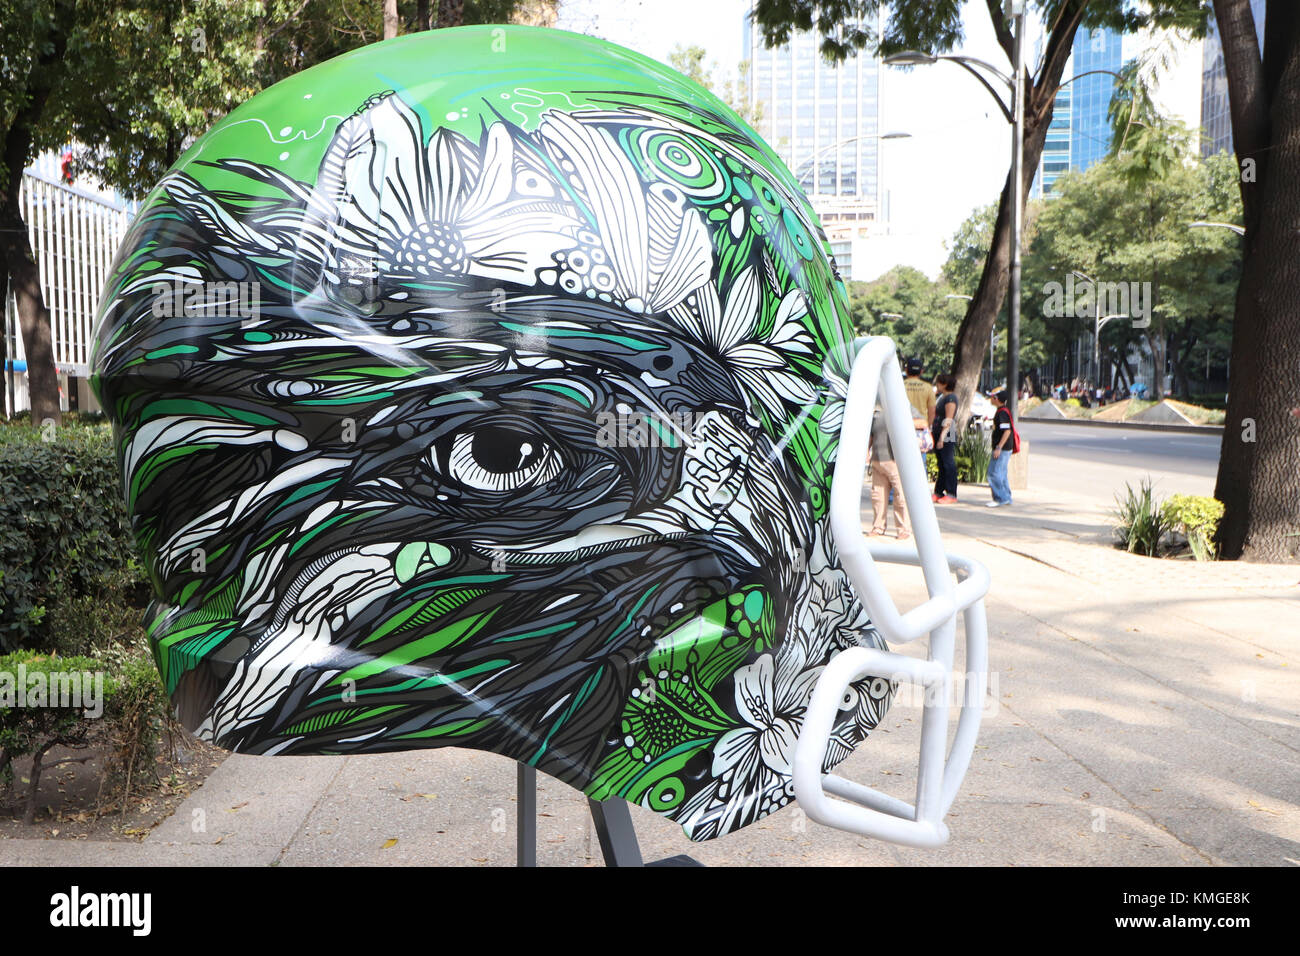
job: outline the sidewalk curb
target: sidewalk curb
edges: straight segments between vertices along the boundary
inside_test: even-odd
[[[1159,423],[1121,422],[1099,421],[1088,419],[1042,419],[1022,417],[1018,424],[1034,424],[1088,426],[1111,428],[1127,428],[1140,430],[1219,435],[1223,433],[1224,425],[1180,425]]]

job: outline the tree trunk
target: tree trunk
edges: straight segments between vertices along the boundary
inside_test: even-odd
[[[1224,557],[1271,561],[1300,560],[1300,428],[1288,410],[1296,405],[1297,370],[1300,366],[1300,313],[1294,305],[1300,296],[1300,168],[1300,9],[1293,3],[1268,2],[1264,57],[1261,64],[1248,0],[1214,0],[1223,41],[1235,146],[1239,160],[1253,160],[1254,178],[1241,183],[1245,228],[1242,273],[1235,305],[1229,398],[1215,494],[1226,506],[1217,539]]]
[[[415,27],[416,31],[426,31],[432,29],[433,25],[432,21],[431,12],[430,0],[418,0]]]
[[[10,283],[4,255],[0,252],[0,389],[6,393],[0,396],[0,408],[5,409],[8,418],[8,399],[9,363],[7,327],[7,307]],[[3,769],[6,764],[4,759],[7,752],[0,750],[0,777],[3,777]]]
[[[439,7],[437,24],[438,28],[456,27],[464,24],[464,0],[439,0]]]
[[[397,0],[383,0],[383,39],[387,40],[395,38],[398,34],[398,25]]]
[[[7,191],[0,207],[0,266],[8,272],[16,303],[27,365],[28,384],[33,426],[49,419],[57,424],[61,422],[58,379],[54,361],[50,315],[45,303],[39,277],[39,268],[35,261],[26,225],[22,218],[16,196],[11,197]],[[21,180],[21,166],[17,178]]]
[[[32,62],[26,82],[27,101],[13,116],[8,126],[0,125],[0,140],[3,144],[2,167],[7,176],[0,194],[0,266],[9,274],[18,309],[19,322],[28,368],[28,383],[33,425],[38,425],[45,419],[61,422],[57,375],[54,363],[50,317],[46,307],[26,224],[23,219],[19,199],[23,172],[31,158],[32,131],[38,127],[54,81],[50,70],[64,58],[76,5],[67,2],[54,4],[42,53]]]
[[[986,351],[995,320],[1002,308],[1009,286],[1012,218],[1011,175],[1009,171],[999,202],[990,249],[976,290],[957,333],[952,371],[957,380],[955,389],[959,400],[958,424],[963,430],[969,418],[971,400],[985,362]],[[1055,97],[1087,0],[1067,0],[1046,43],[1043,62],[1037,82],[1031,84],[1026,76],[1021,196],[1027,195],[1035,176],[1054,109]],[[1005,19],[991,2],[989,8],[1002,48],[1011,56],[1010,37]],[[1007,388],[1015,388],[1017,383],[1007,382]]]
[[[29,783],[23,821],[26,825],[34,824],[40,781],[42,774],[44,756],[55,744],[51,740],[34,753],[32,766],[29,772]]]

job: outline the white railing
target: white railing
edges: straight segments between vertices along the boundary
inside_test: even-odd
[[[54,359],[59,371],[78,377],[87,377],[93,323],[100,296],[108,278],[112,261],[131,221],[133,211],[122,202],[28,172],[24,173],[20,193],[20,205],[38,267],[45,302],[50,312]],[[4,309],[10,339],[9,358],[25,360],[14,298],[11,291]]]

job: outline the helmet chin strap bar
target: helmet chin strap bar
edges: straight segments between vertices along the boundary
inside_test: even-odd
[[[796,747],[792,770],[796,799],[811,819],[833,827],[909,846],[932,847],[946,843],[949,833],[943,819],[954,800],[971,758],[979,728],[987,679],[987,625],[983,600],[991,581],[980,563],[944,552],[922,457],[917,449],[909,402],[898,367],[895,345],[888,337],[861,338],[850,376],[831,491],[830,515],[832,535],[841,561],[879,632],[891,644],[905,644],[929,634],[926,659],[858,646],[840,652],[826,666],[813,691]],[[920,756],[915,805],[822,771],[830,736],[848,685],[869,676],[920,685],[924,690]],[[868,439],[877,396],[881,402],[917,545],[869,541],[862,531],[861,498],[868,456]],[[929,599],[901,615],[875,566],[877,561],[921,566]],[[967,678],[955,736],[946,756],[957,613],[963,614]]]

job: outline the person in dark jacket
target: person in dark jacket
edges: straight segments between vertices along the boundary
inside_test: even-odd
[[[935,384],[939,391],[933,425],[935,452],[939,465],[939,471],[932,498],[938,504],[957,504],[957,471],[955,455],[958,438],[956,421],[958,406],[958,399],[954,392],[956,380],[952,374],[944,373],[936,377]]]
[[[1014,451],[1013,425],[1010,413],[1005,403],[1005,393],[1001,390],[996,390],[989,395],[995,407],[991,440],[992,450],[988,473],[988,481],[994,499],[985,506],[990,507],[1010,506],[1012,501],[1007,475],[1011,455]]]

